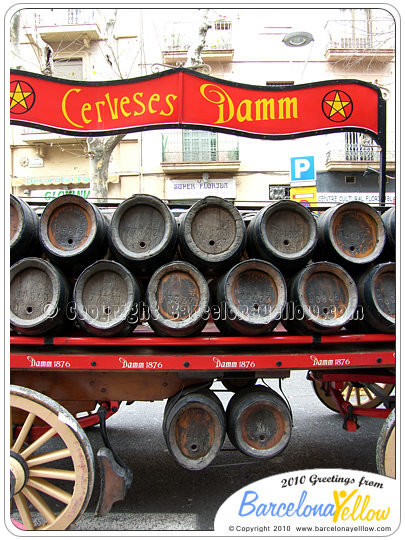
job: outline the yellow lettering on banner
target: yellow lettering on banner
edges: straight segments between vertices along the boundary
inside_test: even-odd
[[[291,119],[291,105],[292,107],[292,114],[293,118],[298,118],[297,109],[297,98],[293,98],[285,97],[287,98],[282,98],[278,100],[279,107],[278,110],[278,115],[279,119]]]
[[[67,121],[74,126],[80,128],[84,127],[83,126],[72,121],[68,115],[67,113],[66,106],[67,99],[70,93],[74,92],[78,93],[82,90],[79,88],[73,88],[67,91],[62,100],[62,112]]]
[[[138,95],[141,99],[143,96],[143,92],[137,92],[133,94],[133,101],[142,108],[140,112],[134,111],[133,114],[135,116],[144,114],[146,110],[145,106],[142,101],[141,102],[138,98]]]
[[[200,92],[204,99],[217,106],[218,114],[215,124],[225,124],[231,121],[235,115],[237,121],[241,123],[246,122],[276,120],[285,120],[298,118],[298,101],[296,97],[283,97],[277,100],[277,110],[274,98],[261,98],[254,101],[248,99],[244,99],[239,102],[233,100],[229,94],[221,87],[212,83],[207,83],[200,86]]]
[[[148,107],[150,113],[153,114],[157,112],[152,106],[153,102],[158,102],[160,101],[160,97],[159,94],[153,94],[150,98],[149,100]]]
[[[200,86],[200,91],[205,100],[218,105],[218,117],[215,123],[220,123],[221,124],[229,122],[234,116],[234,106],[232,100],[228,94],[220,87],[211,83],[207,83]],[[226,110],[227,117],[225,117],[225,108]],[[209,98],[206,94],[210,94]],[[227,105],[227,108],[224,106]]]
[[[105,105],[105,101],[97,101],[99,102],[95,102],[95,104],[97,112],[97,122],[101,123],[103,119],[102,116],[101,111],[101,107],[104,107]]]
[[[261,120],[275,119],[275,114],[274,99],[272,98],[268,99],[262,98],[264,99],[259,99],[255,101],[256,109],[256,119]]]
[[[118,119],[118,98],[114,98],[114,109],[112,104],[110,98],[110,95],[108,91],[105,95],[105,97],[107,101],[111,115],[111,117],[113,120]]]
[[[125,110],[124,105],[128,105],[130,102],[130,101],[129,97],[125,96],[121,98],[120,105],[120,109],[123,116],[128,117],[132,114],[131,113]]]
[[[237,113],[236,117],[239,122],[252,121],[252,113],[251,115],[252,101],[247,99],[246,100],[242,100],[239,104],[237,109]]]
[[[92,108],[90,103],[84,103],[82,107],[81,112],[82,120],[87,124],[91,122],[91,119],[89,119],[85,116],[85,112],[90,111],[91,111],[91,107]]]
[[[174,109],[172,101],[174,101],[176,100],[178,96],[173,94],[168,94],[166,97],[166,103],[169,107],[169,111],[167,113],[162,110],[160,111],[160,115],[166,116],[170,116],[173,113]]]

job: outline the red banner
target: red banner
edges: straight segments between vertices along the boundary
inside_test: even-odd
[[[16,70],[11,70],[10,95],[10,115],[12,124],[24,125],[64,134],[74,134],[80,136],[98,136],[169,127],[181,127],[222,131],[252,137],[281,139],[339,131],[360,131],[368,133],[378,140],[385,128],[384,104],[379,87],[360,81],[352,80],[334,80],[295,86],[266,87],[240,84],[199,74],[192,71],[182,68],[134,79],[103,82],[80,82],[54,78]]]

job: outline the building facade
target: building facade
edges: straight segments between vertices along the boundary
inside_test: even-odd
[[[269,141],[197,130],[166,129],[127,134],[112,152],[109,168],[109,197],[118,201],[137,193],[153,194],[173,204],[191,203],[198,196],[211,193],[234,200],[238,205],[253,206],[288,197],[311,203],[332,204],[354,198],[377,204],[379,191],[378,177],[380,150],[370,137],[359,133],[347,132],[282,141]],[[209,9],[207,15],[210,25],[202,55],[205,69],[213,76],[231,81],[263,86],[292,85],[336,79],[357,79],[379,85],[387,99],[387,204],[395,203],[395,18],[386,9],[354,8],[281,9],[265,8]],[[136,77],[184,64],[189,49],[198,39],[202,10],[194,9],[99,9],[57,9],[21,10],[22,30],[17,51],[13,49],[11,66],[34,72],[40,72],[38,37],[52,48],[54,60],[53,75],[69,79],[101,81]],[[89,156],[86,138],[59,135],[31,128],[14,126],[10,136],[10,183],[12,192],[18,196],[49,200],[67,191],[90,197]],[[295,158],[309,158],[314,167],[314,179],[305,187],[293,181],[292,165]],[[284,38],[295,31],[311,35],[304,46],[289,46]],[[110,35],[105,29],[113,24],[114,30]]]

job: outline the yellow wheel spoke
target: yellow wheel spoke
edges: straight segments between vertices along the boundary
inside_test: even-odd
[[[370,401],[371,401],[376,398],[375,397],[370,391],[368,388],[364,387],[363,390],[364,392],[367,396],[369,400]]]
[[[25,459],[29,456],[44,444],[56,434],[56,430],[53,428],[51,428],[42,435],[30,445],[22,452],[21,451],[21,456]]]
[[[45,480],[39,479],[32,479],[30,478],[26,485],[36,489],[64,503],[69,504],[71,500],[72,496],[71,494]]]
[[[22,492],[31,503],[39,512],[45,519],[49,524],[55,521],[56,517],[54,513],[49,506],[35,490],[30,487],[25,486],[22,491]]]
[[[32,519],[31,514],[29,510],[26,498],[20,493],[14,496],[14,500],[24,526],[28,530],[34,530],[34,525]]]
[[[345,401],[349,401],[350,398],[353,390],[353,386],[350,384],[349,384],[346,391]]]
[[[52,468],[40,467],[30,468],[30,478],[36,477],[39,478],[44,478],[61,480],[76,481],[76,473],[72,470],[68,470]]]
[[[27,465],[29,468],[48,463],[61,459],[71,457],[71,453],[68,447],[63,449],[57,450],[39,455],[26,460]]]
[[[24,442],[27,437],[29,432],[36,417],[36,415],[32,413],[29,413],[14,444],[11,450],[17,453],[19,452]]]

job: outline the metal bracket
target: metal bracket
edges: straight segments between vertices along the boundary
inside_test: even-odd
[[[97,457],[101,473],[101,479],[100,494],[95,513],[96,516],[103,516],[107,514],[115,502],[123,500],[125,497],[127,489],[131,486],[133,478],[132,472],[119,458],[114,451],[109,439],[106,426],[107,409],[105,405],[101,405],[97,412],[100,422],[101,433],[105,447],[101,448],[97,453]]]
[[[343,429],[349,431],[356,431],[360,427],[357,421],[357,417],[353,413],[353,407],[350,403],[347,406],[347,411],[343,419]]]

